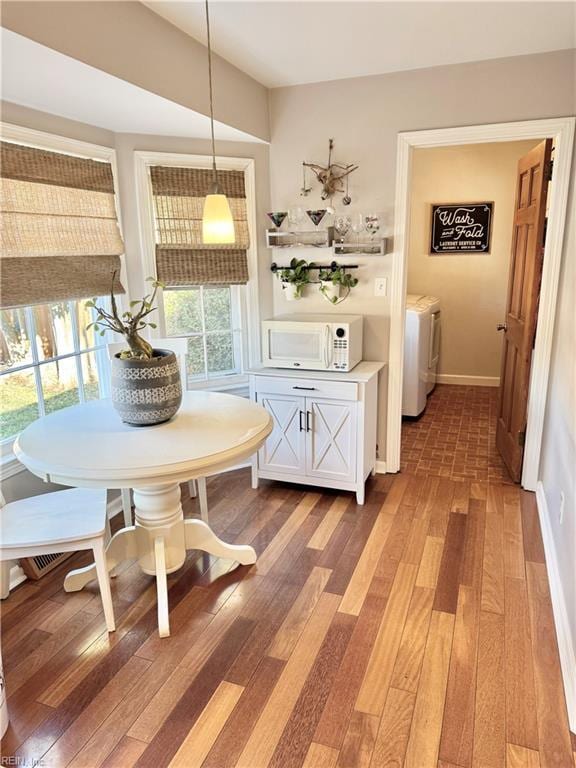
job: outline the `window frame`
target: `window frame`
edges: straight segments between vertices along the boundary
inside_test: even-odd
[[[6,122],[0,120],[0,136],[2,140],[43,150],[108,162],[111,166],[114,184],[114,201],[120,233],[125,243],[119,196],[117,154],[114,148],[70,138]],[[24,469],[13,454],[12,449],[15,437],[0,441],[0,467],[3,480]],[[126,293],[117,298],[122,311],[127,307],[130,290],[126,265],[125,253],[121,263],[120,279],[125,289]],[[68,353],[45,362],[75,356],[78,360],[76,364],[78,370],[81,353],[91,351],[87,349],[79,352]],[[34,369],[36,386],[38,390],[38,375],[35,369],[39,371],[44,362],[35,360],[30,366],[18,366]],[[31,306],[26,308],[27,313],[31,311]],[[74,314],[72,322],[76,322]]]
[[[187,382],[188,389],[227,388],[238,386],[239,379],[245,377],[245,371],[248,365],[247,354],[247,346],[245,342],[246,318],[246,306],[245,295],[241,285],[222,286],[214,285],[199,285],[188,288],[183,286],[166,289],[162,294],[161,315],[158,319],[159,338],[201,338],[203,342],[205,376],[193,378],[191,382]],[[184,334],[168,334],[166,327],[166,318],[164,310],[164,293],[168,293],[198,289],[200,293],[200,307],[203,327],[206,319],[204,308],[204,291],[214,288],[231,288],[231,325],[229,329],[212,331],[203,330]],[[208,355],[207,350],[207,340],[209,336],[220,335],[231,334],[233,347],[234,359],[239,361],[240,374],[233,372],[219,376],[209,374],[207,370]]]
[[[240,170],[244,172],[248,225],[250,236],[250,245],[247,251],[249,282],[244,286],[231,286],[232,290],[237,292],[240,301],[234,303],[242,324],[241,362],[242,370],[240,374],[200,379],[190,383],[189,389],[227,390],[245,388],[248,382],[247,369],[257,364],[260,357],[260,321],[258,283],[258,262],[255,185],[255,159],[217,156],[216,160],[218,167],[224,170]],[[205,155],[140,151],[134,151],[137,204],[141,242],[141,262],[144,275],[156,277],[156,258],[155,219],[149,167],[159,165],[172,167],[211,168],[211,156]],[[152,339],[166,337],[163,293],[162,289],[158,293],[158,328],[151,332]],[[179,290],[175,287],[167,290]]]

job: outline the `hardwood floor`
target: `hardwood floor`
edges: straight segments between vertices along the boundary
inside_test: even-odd
[[[301,768],[574,768],[544,557],[533,496],[512,485],[494,485],[419,475],[377,476],[369,481],[366,506],[358,507],[351,495],[269,483],[251,491],[247,469],[209,480],[212,525],[227,540],[253,544],[260,555],[256,566],[235,568],[231,562],[191,553],[182,569],[169,578],[172,637],[158,639],[154,584],[135,563],[126,565],[112,582],[118,631],[108,637],[95,585],[69,596],[62,591],[62,575],[74,564],[85,564],[87,555],[77,556],[38,583],[24,582],[2,605],[2,647],[12,723],[2,745],[2,764],[121,768]],[[194,502],[186,498],[186,513],[195,511]]]

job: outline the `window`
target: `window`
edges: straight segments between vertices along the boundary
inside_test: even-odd
[[[85,328],[94,318],[94,310],[85,306],[85,297],[108,294],[113,272],[117,273],[117,293],[123,292],[120,280],[123,246],[116,208],[115,183],[115,152],[111,149],[18,126],[1,123],[2,193],[0,197],[0,217],[2,221],[2,288],[0,316],[0,445],[3,469],[8,465],[14,436],[36,419],[65,407],[109,395],[109,364],[106,346],[110,339]],[[106,307],[109,300],[105,297],[98,302]]]
[[[163,296],[164,319],[167,336],[187,337],[188,341],[187,370],[189,387],[202,381],[240,375],[243,370],[243,345],[242,300],[243,286],[199,286],[183,289],[176,288],[165,290]]]
[[[108,358],[105,338],[85,328],[93,318],[93,310],[85,307],[84,300],[62,302],[23,308],[3,309],[0,313],[0,400],[2,407],[2,417],[0,421],[0,440],[6,444],[30,423],[41,416],[71,405],[99,398],[106,393]]]
[[[259,358],[258,272],[254,208],[254,161],[250,159],[218,158],[219,179],[229,193],[237,230],[237,242],[234,247],[208,249],[200,240],[203,199],[207,185],[205,175],[211,176],[208,159],[203,156],[150,152],[135,152],[138,195],[142,210],[143,273],[156,275],[166,286],[158,299],[158,337],[185,337],[188,341],[187,370],[187,388],[235,388],[247,385],[246,369]]]

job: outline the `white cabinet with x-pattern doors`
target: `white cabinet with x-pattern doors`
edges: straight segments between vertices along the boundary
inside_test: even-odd
[[[355,491],[359,505],[364,503],[364,483],[369,474],[375,471],[376,453],[378,373],[384,364],[364,362],[348,373],[319,372],[305,372],[267,368],[250,371],[251,396],[271,414],[274,424],[273,431],[253,461],[253,484],[255,488],[259,478],[264,478]]]

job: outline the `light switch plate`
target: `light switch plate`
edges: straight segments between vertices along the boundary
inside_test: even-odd
[[[387,277],[376,277],[374,283],[374,295],[378,297],[383,297],[387,296],[387,281],[388,281]]]

